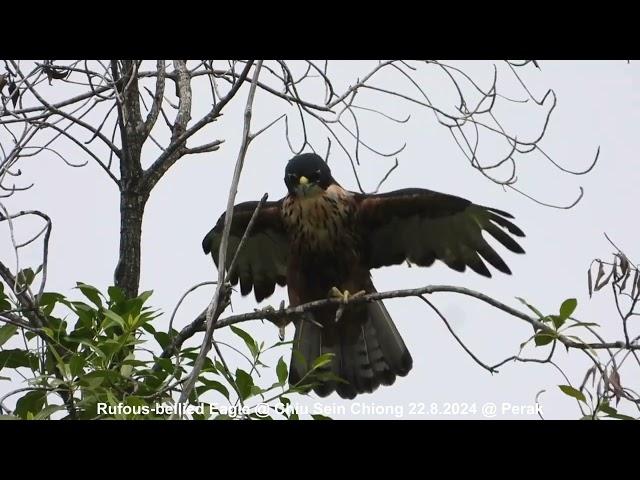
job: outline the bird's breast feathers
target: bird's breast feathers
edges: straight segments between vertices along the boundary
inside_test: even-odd
[[[288,196],[283,203],[282,212],[282,217],[291,237],[292,246],[300,250],[315,251],[330,251],[345,245],[351,236],[354,205],[352,194],[337,185],[331,185],[324,191],[315,195],[303,197]]]

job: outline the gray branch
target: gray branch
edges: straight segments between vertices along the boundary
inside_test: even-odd
[[[227,246],[230,233],[236,194],[245,158],[251,139],[250,126],[251,122],[253,101],[255,96],[256,86],[263,60],[257,62],[247,100],[244,116],[244,124],[242,141],[236,164],[228,198],[225,222],[219,252],[219,261],[222,266],[226,265]],[[215,325],[218,318],[214,313],[222,312],[219,308],[222,298],[226,297],[225,268],[220,268],[218,274],[218,281],[213,298],[207,309],[206,316],[206,332],[199,353],[189,377],[181,393],[178,403],[182,404],[187,400],[195,385],[207,354],[210,349]]]

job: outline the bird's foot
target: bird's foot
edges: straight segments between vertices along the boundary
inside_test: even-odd
[[[273,306],[268,306],[262,309],[261,312],[267,313],[271,315],[275,314],[276,315],[267,319],[274,324],[278,328],[278,332],[280,341],[284,341],[285,337],[285,328],[291,320],[286,316],[282,313],[285,309],[285,303],[283,299],[280,304],[279,309],[276,310]]]
[[[338,308],[336,312],[335,322],[338,323],[343,315],[345,307],[348,303],[354,299],[364,296],[367,293],[363,290],[359,291],[353,294],[346,290],[342,292],[334,286],[329,293],[329,298],[336,298],[341,299],[341,304]]]
[[[337,287],[333,286],[329,293],[329,298],[336,298],[341,299],[343,304],[348,304],[352,300],[364,296],[366,293],[363,289],[353,294],[350,293],[349,290],[345,290],[344,292],[340,291]]]

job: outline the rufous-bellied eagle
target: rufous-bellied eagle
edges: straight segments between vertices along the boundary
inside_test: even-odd
[[[483,230],[512,252],[524,253],[523,249],[508,233],[522,238],[523,232],[507,218],[514,218],[504,211],[478,205],[459,197],[419,188],[404,189],[381,194],[363,194],[347,191],[336,182],[328,165],[316,154],[306,153],[294,157],[287,163],[284,180],[289,193],[282,200],[266,202],[259,212],[230,278],[232,285],[240,284],[241,295],[248,295],[253,288],[257,302],[270,296],[278,285],[287,286],[291,307],[326,298],[336,291],[344,292],[345,297],[356,292],[376,292],[369,270],[406,261],[419,266],[431,266],[437,258],[453,269],[462,272],[468,267],[482,276],[492,276],[485,261],[500,271],[510,275],[510,268],[482,236]],[[412,357],[382,301],[348,305],[337,322],[335,305],[308,313],[295,320],[294,350],[298,350],[306,361],[293,354],[291,359],[289,381],[293,386],[302,379],[315,358],[324,353],[334,353],[328,369],[345,382],[332,379],[315,384],[314,391],[322,397],[336,391],[341,397],[350,399],[361,393],[374,391],[379,385],[392,385],[397,376],[406,376],[412,367]],[[234,206],[227,258],[227,269],[258,203],[253,201]],[[212,254],[216,266],[225,218],[223,214],[201,243],[205,252]]]

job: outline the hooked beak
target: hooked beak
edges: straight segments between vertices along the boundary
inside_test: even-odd
[[[309,191],[312,186],[309,182],[308,178],[302,175],[299,179],[299,183],[296,187],[295,189],[297,194],[304,197],[307,196],[307,195]]]

